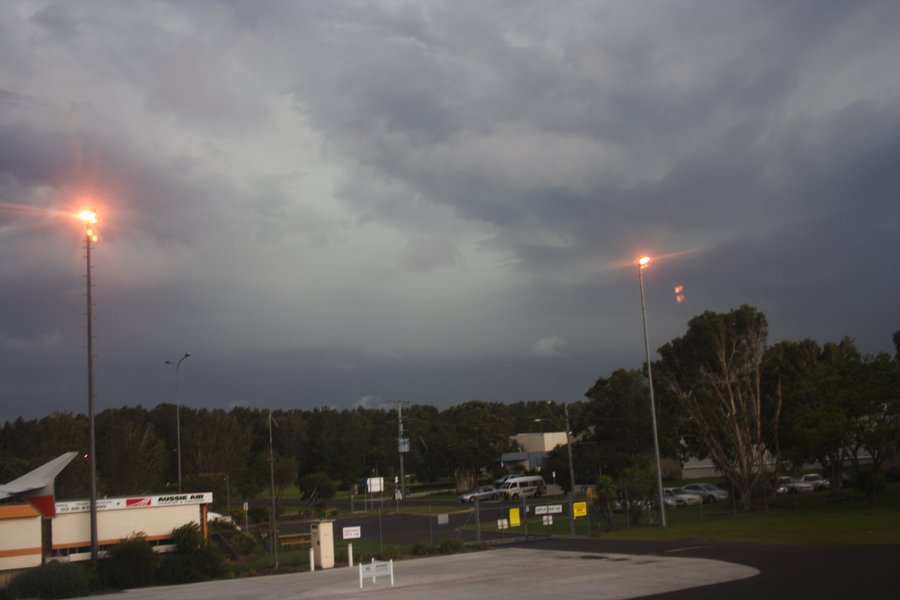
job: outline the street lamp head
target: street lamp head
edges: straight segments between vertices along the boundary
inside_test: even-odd
[[[93,226],[97,223],[97,212],[89,209],[84,209],[79,212],[78,216],[85,224],[85,235],[90,241],[97,242],[98,238]]]
[[[640,269],[644,269],[650,262],[651,258],[648,256],[644,256],[638,260],[638,263],[640,267]]]

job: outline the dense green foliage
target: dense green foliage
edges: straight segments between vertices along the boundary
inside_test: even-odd
[[[211,546],[204,543],[199,525],[192,522],[175,529],[173,533],[175,544],[175,550],[163,555],[158,572],[159,582],[165,584],[176,584],[207,580],[219,576],[221,572],[221,566],[219,558]]]
[[[149,545],[144,534],[137,534],[109,548],[109,557],[99,563],[105,581],[114,588],[123,589],[148,586],[154,583],[158,560],[158,556]]]
[[[84,565],[73,563],[50,562],[40,566],[26,571],[16,576],[5,589],[0,590],[0,598],[11,600],[22,598],[38,598],[47,599],[68,598],[86,596],[91,593],[90,576]]]

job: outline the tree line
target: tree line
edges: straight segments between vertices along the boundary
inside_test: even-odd
[[[765,314],[748,305],[724,313],[706,312],[690,320],[684,335],[661,346],[652,368],[666,478],[679,478],[678,467],[688,456],[712,459],[746,508],[769,493],[773,471],[819,462],[838,491],[846,464],[876,492],[882,467],[896,457],[900,443],[900,331],[893,336],[897,354],[861,355],[850,338],[822,345],[810,340],[769,344]],[[391,483],[399,473],[399,413],[395,404],[384,409],[264,410],[240,407],[229,410],[180,407],[183,491],[215,491],[217,501],[251,499],[270,487],[270,456],[278,498],[288,486],[299,484],[302,493],[330,484],[346,489],[367,477],[381,476]],[[473,400],[442,410],[426,405],[403,406],[403,436],[409,440],[409,452],[404,454],[405,472],[421,482],[453,479],[460,488],[500,473],[499,455],[514,450],[509,437],[517,433],[564,429],[563,405],[549,402],[498,403]],[[582,401],[569,405],[576,480],[591,485],[600,478],[607,486],[644,494],[653,487],[652,436],[646,364],[637,369],[620,369],[592,384]],[[109,496],[172,492],[177,481],[176,405],[162,404],[149,409],[138,406],[103,410],[95,416],[98,494]],[[86,452],[88,425],[84,415],[59,412],[40,419],[8,421],[0,429],[0,481],[7,481],[73,448]],[[57,480],[58,497],[87,497],[87,460],[75,460]],[[558,448],[549,458],[544,471],[568,472],[565,448]]]
[[[773,477],[798,473],[804,465],[818,463],[830,480],[832,493],[840,493],[846,470],[872,496],[883,489],[885,465],[897,463],[900,446],[900,331],[893,335],[895,354],[862,355],[850,338],[822,345],[810,339],[767,344],[768,326],[764,313],[746,304],[726,313],[706,312],[690,320],[685,334],[663,345],[651,367],[658,413],[660,446],[669,478],[678,478],[677,469],[687,457],[710,458],[744,509],[767,501],[774,492]],[[645,364],[643,369],[619,370],[594,382],[574,426],[584,437],[576,463],[584,481],[603,476],[603,489],[622,489],[650,497],[655,485],[652,458],[653,446]],[[554,458],[557,469],[563,458],[559,451]]]

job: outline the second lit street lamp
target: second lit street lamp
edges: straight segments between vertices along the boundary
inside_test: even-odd
[[[649,264],[651,259],[648,255],[639,259],[638,264],[642,318],[644,335],[646,360],[650,399],[655,460],[657,480],[660,521],[663,528],[667,527],[662,479],[655,404],[650,354],[649,339],[646,316],[644,297],[643,271]]]
[[[85,224],[86,273],[87,333],[87,367],[89,435],[88,448],[89,460],[90,546],[91,562],[96,566],[98,559],[98,544],[96,482],[95,431],[94,408],[93,348],[93,312],[91,250],[92,245],[98,238],[94,229],[97,222],[97,213],[92,210],[81,210],[78,216]]]

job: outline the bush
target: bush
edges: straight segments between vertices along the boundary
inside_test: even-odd
[[[375,553],[375,558],[378,560],[386,560],[397,559],[401,557],[400,547],[388,545],[383,547],[379,552]]]
[[[451,554],[463,552],[465,548],[464,542],[462,540],[455,538],[449,538],[441,542],[439,549],[442,554]]]
[[[121,542],[110,547],[107,558],[99,564],[105,580],[110,586],[120,589],[148,586],[154,584],[154,574],[157,563],[158,557],[146,540],[145,534],[139,533],[132,536]]]
[[[324,473],[316,472],[305,476],[301,478],[299,484],[300,488],[303,492],[304,498],[308,500],[312,498],[318,503],[322,503],[335,497],[337,490],[337,483]]]
[[[246,532],[238,532],[228,537],[228,541],[239,555],[250,555],[262,553],[262,549],[256,539],[250,534]]]
[[[872,500],[878,495],[882,494],[887,490],[886,478],[883,472],[870,469],[860,473],[857,482],[858,487]]]
[[[175,542],[175,551],[168,553],[163,557],[159,570],[159,580],[165,584],[179,584],[206,580],[221,574],[221,565],[218,555],[207,545],[203,541],[199,525],[195,523],[189,523],[174,530],[173,535]]]
[[[429,556],[438,554],[440,550],[436,545],[428,543],[417,543],[412,547],[411,551],[412,555],[417,556]]]
[[[0,590],[0,593],[5,592],[3,597],[12,600],[20,598],[39,598],[46,599],[67,598],[90,595],[90,578],[86,570],[79,564],[69,563],[50,562],[24,572],[13,578],[6,590]]]

